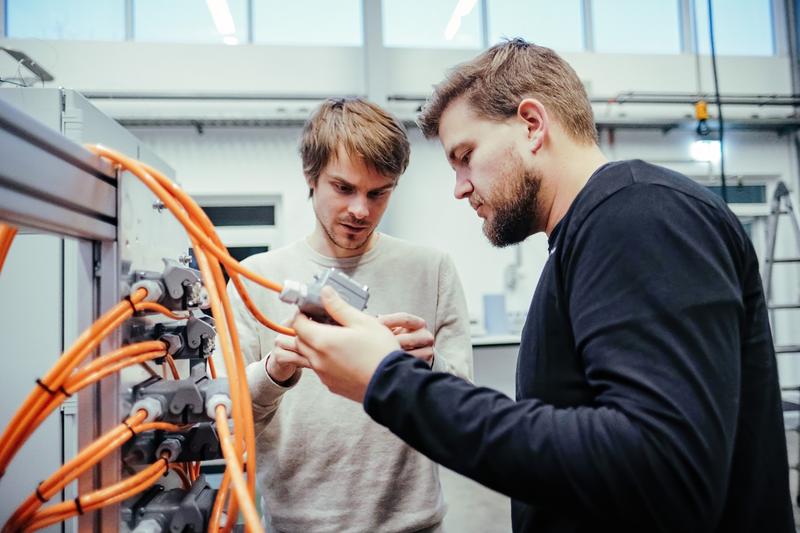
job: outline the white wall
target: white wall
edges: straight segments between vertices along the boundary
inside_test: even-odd
[[[505,271],[515,260],[515,248],[495,249],[483,237],[481,222],[465,202],[456,201],[453,195],[454,177],[438,142],[425,140],[417,129],[411,129],[412,153],[409,169],[401,179],[381,228],[390,234],[443,249],[451,255],[458,266],[472,316],[482,317],[482,294],[506,292],[509,311],[525,311],[547,256],[546,239],[543,235],[533,236],[522,245],[522,276],[516,290],[507,291],[504,284]],[[281,239],[283,244],[302,238],[313,229],[313,217],[296,147],[301,129],[294,127],[244,128],[211,128],[199,135],[194,128],[134,128],[134,133],[177,170],[179,180],[188,192],[195,195],[282,195]],[[778,178],[796,184],[796,165],[791,137],[770,133],[734,132],[727,136],[726,171],[732,186],[742,175],[748,180],[775,182]],[[607,135],[601,137],[602,148],[610,159],[643,158],[701,179],[707,171],[707,166],[691,162],[688,147],[695,137],[687,132],[675,131],[667,133],[638,132],[617,132],[611,144]],[[776,267],[777,284],[775,289],[789,298],[799,285],[790,267]],[[797,328],[791,327],[792,316],[787,315],[777,324],[781,342],[800,341],[791,337]],[[791,256],[793,243],[788,225],[782,225],[778,252]]]
[[[290,96],[366,94],[365,50],[358,48],[331,47],[327,48],[118,43],[55,42],[6,39],[0,43],[24,50],[56,76],[55,84],[86,91],[131,94],[227,95],[232,99],[223,103],[194,102],[188,107],[183,102],[142,100],[96,101],[102,109],[115,116],[222,118],[257,118],[274,113],[259,103],[233,100],[236,95]],[[188,192],[196,194],[279,194],[283,200],[283,242],[290,242],[310,232],[313,222],[296,151],[298,128],[236,129],[207,128],[201,137],[192,129],[136,129],[136,133],[176,169]],[[452,199],[452,174],[436,143],[426,142],[413,130],[412,162],[395,195],[383,228],[392,234],[441,247],[452,255],[460,269],[472,315],[480,317],[482,293],[503,291],[503,272],[514,259],[514,249],[493,250],[481,235],[480,223],[465,205]],[[611,96],[627,91],[695,92],[711,90],[710,59],[702,56],[698,80],[694,55],[566,54],[593,96]],[[474,50],[430,50],[378,49],[383,61],[372,61],[369,77],[385,79],[387,95],[425,96],[451,65],[475,56]],[[725,169],[729,174],[768,175],[785,179],[797,194],[796,158],[788,139],[769,134],[730,134]],[[791,94],[790,59],[782,56],[765,58],[720,57],[720,85],[723,93]],[[611,158],[637,157],[664,162],[685,173],[699,173],[697,165],[673,162],[688,159],[689,133],[619,132],[611,146],[604,137],[603,147]],[[517,290],[507,295],[510,310],[525,310],[546,255],[544,238],[537,235],[523,244],[523,276]],[[600,105],[594,106],[598,118],[640,117],[673,119],[692,115],[691,106]],[[792,109],[730,107],[727,116],[788,116]],[[797,294],[797,282],[787,275],[776,286],[790,298]],[[777,323],[779,335],[794,335],[796,316]],[[0,57],[0,74],[14,74],[17,66]]]

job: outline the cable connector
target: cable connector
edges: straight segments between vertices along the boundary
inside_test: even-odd
[[[184,265],[172,259],[164,258],[164,268],[162,272],[142,271],[133,272],[131,282],[131,292],[140,287],[145,287],[148,291],[147,301],[156,302],[174,311],[180,311],[201,306],[203,302],[203,289],[200,272],[197,270]]]
[[[207,530],[213,505],[217,491],[211,487],[202,475],[194,482],[189,490],[177,489],[166,490],[161,486],[155,486],[147,490],[128,507],[122,507],[121,518],[134,533],[159,533],[163,531],[172,531],[176,532],[189,531],[198,532]]]
[[[142,301],[151,302],[157,302],[162,299],[164,293],[164,289],[161,283],[158,281],[150,279],[143,279],[132,284],[130,289],[131,295],[139,289],[144,288],[147,292],[147,297]]]
[[[206,315],[198,309],[193,309],[185,323],[159,323],[154,325],[151,331],[142,332],[143,339],[149,337],[155,337],[167,343],[174,359],[207,359],[214,351],[216,335],[215,322],[213,318]]]
[[[205,422],[196,424],[186,431],[180,432],[170,432],[159,430],[151,431],[138,434],[132,439],[125,443],[122,448],[122,459],[125,464],[130,466],[152,464],[160,455],[161,449],[167,441],[174,441],[180,444],[180,449],[175,457],[170,460],[178,463],[219,459],[223,457],[218,437],[214,423]]]
[[[178,458],[182,449],[182,442],[176,438],[165,438],[161,443],[156,450],[156,457],[163,457],[164,453],[168,453],[167,462],[175,462]]]
[[[367,306],[370,291],[366,285],[361,285],[338,269],[329,268],[314,276],[313,282],[307,285],[294,281],[288,280],[284,282],[284,287],[279,296],[282,302],[298,305],[300,311],[316,321],[326,323],[336,323],[325,310],[321,302],[321,290],[327,286],[331,287],[346,301],[358,310],[364,310]]]
[[[192,369],[192,376],[186,379],[176,380],[165,380],[157,377],[148,379],[132,388],[130,401],[136,407],[141,401],[146,400],[151,403],[143,404],[149,407],[155,401],[162,410],[160,420],[171,423],[182,424],[205,422],[210,419],[206,416],[206,399],[227,389],[227,379],[223,378],[212,380],[205,376],[202,365],[198,365]]]
[[[227,380],[214,380],[209,386],[206,391],[207,396],[206,405],[206,413],[210,420],[215,420],[216,416],[216,407],[220,405],[225,406],[227,418],[232,415],[232,403],[230,397],[228,384]]]
[[[144,423],[152,422],[160,419],[163,413],[163,406],[161,401],[154,397],[143,397],[134,402],[129,414],[132,416],[141,409],[147,412],[147,416],[143,422]]]

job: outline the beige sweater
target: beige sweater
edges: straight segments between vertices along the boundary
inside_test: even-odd
[[[312,533],[321,532],[388,532],[415,531],[440,525],[445,511],[437,466],[369,418],[361,405],[330,393],[311,370],[304,370],[297,381],[288,387],[278,386],[266,373],[264,359],[273,347],[275,333],[255,321],[229,283],[243,354],[248,364],[247,377],[253,400],[257,446],[257,474],[267,531]],[[363,256],[338,260],[318,254],[304,241],[248,258],[243,264],[265,277],[282,283],[286,278],[308,283],[324,267],[337,267],[371,289],[367,312],[376,314],[404,311],[423,317],[435,336],[434,370],[450,372],[470,380],[472,376],[472,355],[465,298],[453,263],[444,253],[381,234],[375,246]],[[280,302],[275,293],[247,284],[256,305],[272,320],[281,322],[293,315],[295,308]]]

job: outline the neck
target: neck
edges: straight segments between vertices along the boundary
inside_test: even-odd
[[[568,147],[552,158],[553,164],[548,173],[554,179],[550,179],[552,186],[550,208],[544,223],[544,231],[549,237],[558,222],[564,217],[577,196],[597,169],[608,161],[597,145],[586,146],[574,145]]]
[[[378,238],[378,234],[377,230],[370,235],[364,244],[357,248],[345,248],[338,245],[329,237],[327,233],[317,220],[314,230],[306,239],[310,247],[316,252],[327,257],[339,259],[359,256],[364,254],[373,248]]]

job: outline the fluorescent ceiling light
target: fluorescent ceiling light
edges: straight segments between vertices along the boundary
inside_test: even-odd
[[[233,19],[227,0],[206,0],[207,5],[217,30],[222,36],[234,35],[236,32],[235,25]]]
[[[693,159],[699,161],[703,161],[715,163],[719,162],[721,158],[721,148],[719,140],[699,140],[693,142],[690,147],[690,154]]]
[[[460,28],[462,18],[470,13],[478,0],[459,0],[452,14],[444,31],[444,36],[446,40],[452,40]]]

